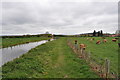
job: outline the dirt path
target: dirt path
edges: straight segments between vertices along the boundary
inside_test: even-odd
[[[72,78],[76,77],[77,78],[82,77],[80,78],[85,78],[85,76],[86,76],[90,77],[90,75],[92,75],[91,77],[97,77],[92,71],[89,71],[89,68],[86,63],[78,58],[76,58],[76,56],[71,49],[70,47],[69,49],[69,45],[68,47],[66,43],[65,45],[66,40],[62,39],[64,40],[60,40],[59,43],[58,43],[55,45],[53,45],[57,47],[55,47],[51,50],[51,54],[52,52],[53,54],[50,59],[51,60],[49,64],[50,64],[52,65],[48,65],[47,69],[46,73],[47,71],[47,74],[43,76],[45,77],[62,78],[60,77],[65,78]]]
[[[59,55],[59,56],[56,62],[55,66],[58,67],[62,66],[64,63],[64,55],[63,54]]]

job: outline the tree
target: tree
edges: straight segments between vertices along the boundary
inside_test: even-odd
[[[49,34],[48,30],[45,34]]]
[[[101,35],[99,30],[98,33],[98,37]]]
[[[100,34],[100,36],[103,36],[103,31],[101,29]]]
[[[96,31],[94,29],[93,36],[96,36]]]

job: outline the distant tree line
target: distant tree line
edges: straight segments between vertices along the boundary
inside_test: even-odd
[[[94,30],[93,35],[94,37],[98,37],[101,36],[102,38],[103,34],[103,31],[102,30],[97,32]]]
[[[39,34],[37,35],[23,35],[11,36],[0,36],[2,38],[23,38],[36,37],[52,37],[52,34]]]
[[[54,35],[54,37],[74,37],[74,35]]]
[[[36,37],[53,37],[51,36],[58,37],[74,37],[74,35],[57,35],[53,34],[55,35],[49,34],[40,34],[36,35],[23,35],[11,36],[0,36],[0,38],[23,38]]]
[[[31,35],[27,34],[29,35],[25,35],[11,36],[0,36],[0,37],[5,38],[22,38],[35,37],[53,37],[51,36],[58,37],[93,37],[91,36],[96,37],[102,36],[101,37],[103,36],[103,31],[102,30],[97,32],[96,31],[95,29],[93,33],[88,33],[77,35],[57,35],[53,34],[53,35],[48,33],[48,32],[44,34]]]

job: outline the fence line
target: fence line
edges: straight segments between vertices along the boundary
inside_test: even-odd
[[[106,79],[111,78],[116,78],[114,79],[118,80],[118,74],[115,74],[115,72],[111,72],[110,69],[110,60],[106,59],[104,61],[101,57],[100,62],[99,64],[91,55],[90,51],[88,52],[87,52],[84,50],[79,48],[78,44],[73,44],[70,39],[66,41],[68,42],[67,43],[70,48],[72,48],[72,49],[78,57],[84,59],[89,65],[92,69],[94,71],[102,78],[108,78]]]

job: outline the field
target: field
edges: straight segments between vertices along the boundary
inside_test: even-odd
[[[86,39],[88,38],[91,39],[91,37],[69,37],[65,38],[66,37],[49,42],[48,42],[30,50],[29,52],[14,60],[10,62],[9,62],[2,66],[3,78],[99,78],[99,76],[92,71],[92,70],[84,60],[79,58],[78,57],[67,44],[67,40],[70,40],[74,45],[74,40],[78,40],[78,43],[83,43],[87,45],[86,50],[86,51],[91,53],[91,57],[99,64],[101,60],[105,60],[106,58],[110,60],[110,72],[115,72],[113,73],[118,74],[118,42],[112,42],[113,37],[107,37],[105,38],[109,41],[106,43],[96,44],[96,41],[99,40],[104,40],[100,37],[94,37],[95,40],[92,41]],[[33,41],[35,40],[33,39],[32,39]]]
[[[85,62],[85,61],[78,58],[77,57],[74,53],[69,46],[67,46],[66,40],[68,39],[64,38],[61,38],[54,41],[49,42],[39,46],[31,50],[27,53],[22,56],[18,59],[16,59],[13,61],[9,62],[2,67],[3,71],[3,78],[99,78],[90,68]]]
[[[3,47],[3,48],[11,46],[14,46],[20,44],[24,44],[25,43],[38,41],[43,40],[50,39],[46,37],[25,37],[23,38],[2,38],[2,42],[0,42],[0,48]]]
[[[111,70],[110,71],[115,73],[118,74],[118,42],[112,42],[112,39],[114,39],[114,37],[107,37],[105,38],[109,41],[106,43],[101,43],[100,45],[96,44],[97,39],[98,40],[102,40],[100,41],[104,40],[100,37],[94,37],[95,40],[91,41],[90,42],[91,37],[88,37],[89,40],[88,41],[86,37],[82,37],[80,38],[71,38],[71,40],[74,44],[74,40],[78,40],[78,43],[82,43],[87,45],[86,51],[91,53],[92,58],[96,61],[96,62],[101,63],[100,60],[101,62],[101,58],[103,60],[107,59],[110,60],[110,68]]]

